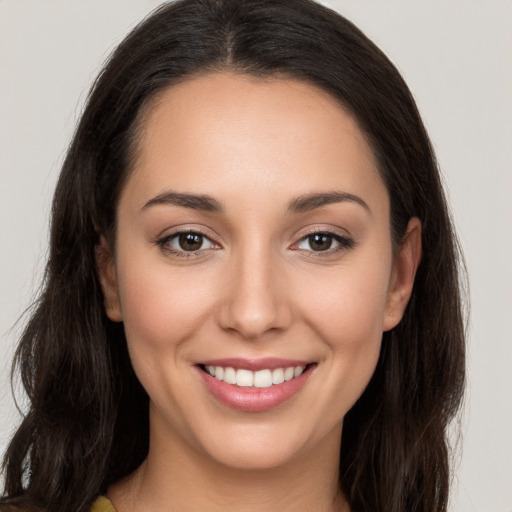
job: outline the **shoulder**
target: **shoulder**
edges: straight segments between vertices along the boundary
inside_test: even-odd
[[[90,509],[90,512],[117,512],[110,500],[103,496],[99,496],[93,503]],[[13,500],[8,501],[0,500],[0,512],[29,512],[34,509],[29,509]]]
[[[103,496],[99,496],[92,505],[90,512],[116,512],[116,511],[113,505],[109,499]]]
[[[115,508],[109,499],[103,496],[100,496],[95,500],[90,509],[90,512],[116,512]],[[29,512],[29,509],[20,504],[15,501],[0,501],[0,512]]]

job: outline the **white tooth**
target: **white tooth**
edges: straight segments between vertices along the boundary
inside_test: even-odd
[[[305,368],[305,366],[296,366],[294,370],[294,377],[296,377],[300,376],[303,372]]]
[[[294,367],[289,367],[285,369],[284,374],[284,380],[287,381],[291,380],[293,378],[294,374]]]
[[[215,367],[213,366],[208,366],[206,367],[208,371],[208,372],[211,376],[215,376]]]
[[[220,380],[224,380],[223,379],[224,370],[223,367],[218,366],[216,367],[215,368],[215,375],[216,379]]]
[[[256,371],[254,374],[254,386],[260,388],[266,388],[271,386],[272,384],[272,373],[270,370],[266,369],[267,370]]]
[[[233,368],[229,367],[228,367],[224,369],[224,373],[223,378],[224,382],[231,384],[236,384],[237,379],[236,376],[236,372]]]
[[[236,384],[239,386],[245,387],[249,387],[253,386],[253,372],[248,370],[242,369],[238,369],[236,375]]]
[[[272,371],[272,383],[275,384],[279,384],[283,382],[284,382],[284,370],[281,368],[277,368]]]

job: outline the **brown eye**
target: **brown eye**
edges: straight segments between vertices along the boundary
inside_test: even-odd
[[[208,250],[220,248],[210,238],[200,232],[190,231],[182,231],[166,236],[156,242],[164,250],[177,255],[191,257]]]
[[[323,233],[315,233],[315,234],[308,236],[307,239],[309,243],[310,248],[314,251],[324,251],[330,249],[333,243],[333,236]]]
[[[179,247],[185,251],[197,251],[201,249],[203,244],[203,235],[196,233],[181,233],[178,238]]]
[[[348,237],[336,233],[332,233],[328,231],[322,232],[318,232],[312,233],[303,237],[294,247],[296,249],[313,253],[319,253],[332,254],[353,248],[355,244],[354,240]]]

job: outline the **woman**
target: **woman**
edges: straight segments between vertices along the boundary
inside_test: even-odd
[[[116,50],[96,82],[65,161],[54,198],[49,260],[44,292],[20,342],[17,360],[32,406],[9,446],[5,461],[7,502],[22,509],[49,510],[194,510],[234,510],[441,511],[447,508],[449,468],[446,428],[459,407],[464,383],[464,338],[459,295],[457,247],[429,140],[407,87],[392,64],[357,28],[332,11],[306,0],[281,1],[187,0],[164,5],[132,32]]]

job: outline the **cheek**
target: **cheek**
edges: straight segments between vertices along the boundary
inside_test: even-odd
[[[207,316],[212,295],[211,280],[203,279],[201,272],[172,268],[164,262],[162,264],[141,260],[134,264],[131,257],[128,265],[123,265],[122,261],[118,262],[119,289],[122,312],[126,335],[131,352],[146,358],[153,358],[156,352],[163,352],[173,346],[177,346],[183,341],[187,340],[202,323]]]
[[[340,288],[341,293],[326,294],[321,301],[318,301],[315,310],[314,329],[320,333],[329,353],[328,363],[333,371],[329,374],[332,380],[331,385],[345,398],[342,402],[347,406],[341,412],[343,416],[362,393],[372,376],[379,357],[382,337],[382,301],[359,283],[345,283],[346,287]]]
[[[303,302],[304,314],[328,343],[332,350],[351,351],[364,350],[368,345],[373,346],[381,340],[386,308],[390,261],[380,262],[359,260],[356,264],[347,266],[324,276],[323,287],[317,279],[315,296]],[[313,289],[314,279],[308,288]]]

